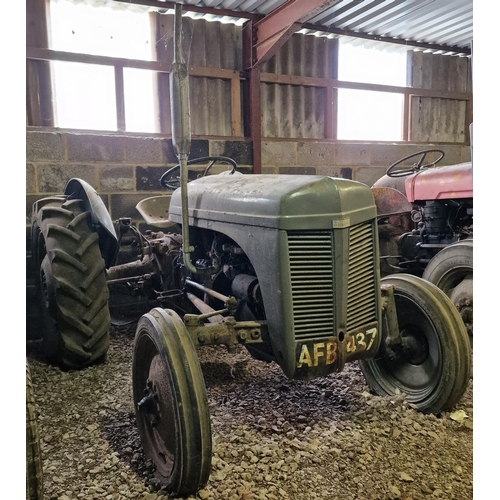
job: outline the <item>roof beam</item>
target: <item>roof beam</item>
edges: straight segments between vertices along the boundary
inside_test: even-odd
[[[261,66],[271,58],[277,51],[296,31],[300,30],[303,24],[325,9],[340,1],[341,0],[289,0],[258,21],[253,23],[252,30],[252,36],[251,59],[247,54],[246,61],[247,69],[251,67]]]

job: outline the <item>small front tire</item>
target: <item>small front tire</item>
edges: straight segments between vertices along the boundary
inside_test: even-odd
[[[154,308],[139,320],[135,337],[132,372],[133,396],[137,422],[145,456],[153,461],[158,472],[164,480],[166,489],[176,496],[186,496],[194,494],[208,482],[210,472],[212,447],[210,419],[205,385],[199,361],[193,343],[181,318],[174,311],[158,308]]]

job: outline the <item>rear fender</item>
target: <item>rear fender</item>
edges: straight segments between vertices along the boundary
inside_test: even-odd
[[[108,211],[101,198],[92,186],[81,179],[73,178],[67,183],[64,194],[69,197],[82,200],[86,211],[90,212],[92,228],[99,235],[99,247],[107,269],[113,264],[115,259],[118,248],[118,241],[115,229]]]
[[[377,214],[379,217],[393,215],[412,211],[413,207],[404,194],[403,194],[398,190],[391,187],[372,187],[371,190],[373,194],[377,210]]]

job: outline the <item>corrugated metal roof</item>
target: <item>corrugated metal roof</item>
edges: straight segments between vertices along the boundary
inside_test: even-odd
[[[465,49],[469,51],[473,36],[473,0],[340,0],[308,21],[308,28],[314,25],[323,30],[329,30],[337,35],[342,34],[339,30],[345,30],[351,36],[355,33],[430,44]],[[181,0],[182,3],[200,7],[228,10],[265,15],[287,2],[286,0]],[[309,34],[315,30],[308,30]]]

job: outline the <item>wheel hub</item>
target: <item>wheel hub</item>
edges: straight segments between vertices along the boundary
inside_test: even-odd
[[[148,379],[146,388],[144,390],[144,397],[139,401],[138,406],[139,410],[147,415],[152,427],[156,427],[161,420],[161,415],[158,403],[158,396],[155,391],[152,381]]]
[[[421,365],[427,359],[428,353],[428,344],[426,338],[417,331],[410,329],[402,330],[399,338],[394,340],[390,339],[387,343],[387,348],[392,359],[396,361],[404,361],[416,365]]]

